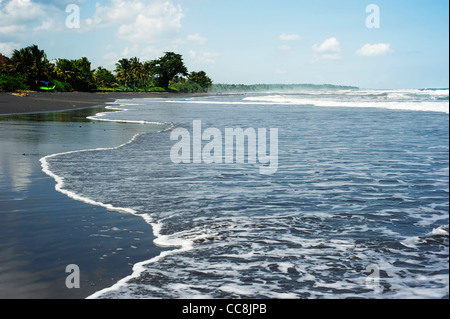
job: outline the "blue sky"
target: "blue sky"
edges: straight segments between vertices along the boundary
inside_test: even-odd
[[[14,49],[36,44],[45,51],[50,59],[88,57],[94,67],[103,66],[113,70],[117,60],[136,56],[143,60],[155,59],[168,50],[182,54],[189,71],[205,70],[216,83],[302,83],[354,85],[364,88],[406,88],[449,87],[449,2],[445,0],[397,0],[393,1],[375,0],[277,0],[106,0],[93,1],[85,0],[0,0],[0,52],[9,56]],[[375,12],[365,12],[369,4],[375,4],[379,9],[379,28],[368,28],[365,20]],[[66,12],[66,7],[73,4],[79,8],[80,27],[70,28],[65,19],[74,17],[74,11]]]

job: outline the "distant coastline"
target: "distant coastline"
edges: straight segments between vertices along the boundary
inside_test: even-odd
[[[311,90],[322,90],[326,89],[331,90],[356,90],[361,88],[354,86],[339,85],[325,84],[252,84],[248,85],[242,84],[213,84],[207,91],[212,93],[239,92],[252,92],[275,91],[288,91]]]

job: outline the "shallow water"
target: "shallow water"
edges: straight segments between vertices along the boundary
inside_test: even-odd
[[[448,298],[448,162],[448,90],[445,92],[376,92],[372,91],[316,92],[297,94],[268,94],[180,99],[141,99],[117,101],[112,107],[128,110],[100,115],[90,119],[159,125],[161,131],[135,135],[131,141],[118,147],[60,154],[43,160],[43,164],[58,180],[61,191],[75,198],[143,217],[143,221],[152,225],[157,245],[179,247],[135,265],[133,274],[116,285],[92,296],[103,298],[339,298],[355,297],[376,298]],[[227,128],[278,128],[278,165],[275,175],[260,174],[261,163],[174,164],[170,155],[175,142],[170,137],[173,127],[183,128],[192,133],[194,120],[202,120],[202,129],[215,128],[224,133]],[[368,99],[375,100],[376,104],[366,105]]]
[[[145,258],[157,255],[162,251],[151,243],[154,239],[151,226],[143,223],[141,218],[112,211],[71,199],[55,190],[55,180],[43,172],[39,160],[43,157],[57,152],[72,151],[88,147],[112,146],[127,142],[135,134],[144,130],[142,126],[108,123],[96,123],[86,120],[86,116],[92,115],[104,109],[103,108],[76,111],[14,116],[4,116],[0,122],[0,298],[84,298],[98,290],[112,285],[131,271],[133,264]],[[66,266],[76,262],[81,269],[81,289],[68,289],[65,284],[66,276]],[[151,127],[146,125],[145,130],[151,131]]]

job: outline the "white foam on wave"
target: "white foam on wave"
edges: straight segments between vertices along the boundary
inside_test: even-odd
[[[200,99],[162,100],[163,103],[226,105],[244,105],[248,104],[255,105],[311,105],[319,107],[346,107],[369,108],[381,108],[395,110],[422,111],[449,113],[449,102],[440,99],[444,99],[449,96],[449,90],[430,90],[405,89],[401,90],[349,90],[327,91],[305,91],[300,93],[282,94],[275,93],[266,95],[250,96],[244,98],[240,101],[221,101],[205,99]]]
[[[179,249],[162,252],[157,256],[147,260],[134,264],[130,275],[123,278],[113,285],[98,291],[87,297],[86,299],[98,299],[103,295],[112,292],[119,291],[121,288],[129,286],[129,281],[132,279],[137,279],[147,270],[146,266],[159,261],[169,255],[170,255],[190,250],[193,248],[193,241],[189,240],[184,240],[177,238],[173,238],[161,234],[162,224],[154,222],[149,214],[139,214],[135,212],[132,214],[143,218],[146,222],[152,226],[153,233],[156,238],[153,243],[160,247],[175,247]]]
[[[191,249],[193,246],[193,241],[195,240],[190,240],[173,237],[166,235],[162,235],[161,232],[163,225],[159,223],[151,223],[155,237],[158,237],[154,240],[154,244],[160,247],[178,247],[183,251]]]
[[[449,236],[449,226],[447,225],[445,226],[441,226],[437,228],[435,228],[431,231],[430,235],[437,236]]]
[[[142,121],[133,120],[117,119],[113,119],[103,118],[106,116],[112,114],[109,112],[101,112],[91,116],[87,117],[87,119],[92,120],[98,121],[113,122],[121,123],[138,124],[164,124],[166,123],[152,121],[148,121],[140,120]],[[129,111],[130,110],[122,107],[119,107],[107,106],[106,109],[117,111],[113,114]],[[129,106],[136,105],[140,105],[138,104],[134,104],[128,103],[125,105]]]
[[[108,288],[99,291],[86,298],[88,299],[95,299],[107,292],[114,291],[122,286],[126,285],[129,280],[138,277],[147,269],[143,266],[156,262],[167,255],[192,249],[193,241],[188,239],[184,240],[179,238],[172,237],[161,234],[162,225],[154,222],[149,214],[140,214],[135,209],[124,207],[118,207],[85,197],[64,188],[64,177],[58,175],[51,171],[49,161],[50,159],[61,156],[78,153],[98,151],[108,151],[120,149],[134,142],[138,137],[145,133],[137,133],[129,141],[119,146],[108,148],[101,148],[89,149],[65,152],[48,155],[40,159],[41,166],[43,172],[54,179],[56,183],[55,190],[75,200],[97,206],[103,207],[109,210],[130,214],[143,218],[145,222],[152,226],[152,232],[155,237],[154,244],[161,247],[174,247],[179,249],[163,252],[155,257],[145,261],[137,263],[133,266],[133,270],[132,274],[122,279],[112,286]],[[108,119],[100,118],[111,113],[102,112],[86,118],[92,120],[122,123],[143,124],[168,124],[166,123],[158,122]],[[108,106],[105,108],[121,112],[127,112],[128,108]],[[162,132],[172,129],[170,127],[158,132]],[[117,101],[109,104],[114,104],[121,103]],[[126,105],[140,105],[127,103]]]
[[[340,100],[313,98],[305,98],[300,96],[278,95],[269,95],[267,96],[247,97],[242,100],[252,103],[256,103],[288,105],[312,105],[320,107],[347,107],[370,108],[381,108],[395,110],[422,111],[441,112],[449,114],[449,103],[445,101],[435,101],[403,100],[397,100],[393,99],[368,101],[361,100],[357,101],[351,99],[345,100]],[[398,98],[400,93],[389,93]]]
[[[51,177],[55,179],[56,183],[55,189],[60,192],[73,199],[84,202],[90,204],[103,207],[112,210],[126,213],[137,214],[133,209],[127,208],[115,207],[111,205],[95,201],[89,198],[84,197],[77,194],[68,190],[64,189],[64,178],[54,173],[50,170],[48,160],[52,158],[64,155],[73,154],[83,152],[101,151],[108,150],[118,149],[123,147],[133,142],[141,133],[137,133],[139,134],[134,135],[132,139],[126,143],[116,147],[112,148],[101,148],[82,150],[59,153],[46,156],[40,159],[42,171]]]
[[[230,279],[222,284],[222,279],[208,279],[212,286],[221,285],[219,289],[226,293],[244,296],[255,296],[264,291],[265,297],[280,298],[296,298],[304,292],[302,286],[319,277],[318,271],[325,273],[333,271],[337,263],[341,267],[347,267],[348,274],[354,274],[356,268],[352,260],[367,260],[370,256],[392,277],[393,285],[398,292],[406,287],[400,279],[401,271],[387,262],[382,263],[377,254],[360,246],[352,240],[331,239],[326,241],[322,238],[306,239],[289,232],[283,234],[283,230],[290,229],[300,232],[302,223],[291,225],[296,219],[297,213],[278,214],[277,223],[273,223],[273,217],[264,215],[245,218],[239,216],[233,217],[229,216],[208,221],[204,216],[207,229],[200,225],[195,228],[168,235],[162,233],[163,226],[162,222],[155,222],[150,214],[139,214],[135,209],[123,208],[123,212],[142,217],[152,227],[155,238],[155,244],[162,247],[175,247],[179,249],[164,252],[154,258],[135,264],[131,274],[110,287],[92,294],[88,299],[107,297],[107,293],[113,293],[113,297],[140,297],[132,293],[135,288],[145,288],[152,292],[159,293],[158,289],[174,291],[174,294],[182,298],[202,297],[194,287],[206,288],[200,280],[187,284],[180,282],[164,283],[162,288],[150,285],[131,283],[132,279],[139,279],[145,273],[152,274],[153,266],[160,274],[167,274],[167,278],[182,278],[191,268],[213,276],[219,268],[223,276],[227,275]],[[298,279],[299,287],[289,292],[284,292],[281,283],[260,279],[249,284],[240,280],[238,275],[243,271],[252,271],[262,266],[269,270],[273,263],[277,263],[278,269],[273,270],[276,277],[282,279],[301,274]],[[197,251],[193,251],[195,240],[213,238],[211,249],[220,249],[232,243],[241,250],[215,255],[215,258],[236,258],[237,263],[216,261],[213,265],[197,257]],[[317,279],[318,297],[323,297],[323,291],[356,289],[364,287],[364,276],[356,275],[358,281],[361,276],[361,283],[354,284],[344,276],[342,280],[329,282],[323,279]],[[320,213],[314,212],[305,214],[316,219],[326,219],[336,216],[328,211]],[[182,255],[171,263],[162,260],[171,255],[191,250],[190,254]],[[282,235],[278,237],[266,236],[271,239],[261,241],[259,236],[263,230],[270,236],[278,229]],[[332,263],[316,263],[317,256],[327,255],[326,261],[332,261]],[[418,243],[416,237],[405,242],[414,248]],[[220,238],[224,232],[238,235],[224,239]],[[265,244],[280,244],[276,249],[265,247]],[[390,229],[380,226],[380,231],[387,234]],[[91,200],[90,204],[102,206],[102,203]],[[119,210],[120,209],[106,204],[107,209]],[[263,228],[254,228],[254,224],[266,226]],[[65,180],[61,179],[61,190],[63,190]],[[359,232],[367,232],[368,228],[360,228]],[[176,269],[181,262],[184,266],[181,270]],[[331,292],[324,295],[330,297],[336,297]],[[268,257],[266,262],[259,259],[264,256]],[[428,292],[425,288],[422,293],[425,297]],[[251,258],[243,263],[238,260]],[[137,135],[130,141],[117,149],[133,141]],[[312,225],[319,224],[313,219]],[[159,262],[164,263],[159,270]],[[296,258],[300,253],[303,258]],[[310,292],[312,297],[317,292]],[[347,296],[355,296],[349,292]],[[215,222],[217,227],[211,227]],[[115,148],[96,150],[110,150]],[[80,195],[78,200],[84,199]],[[405,295],[410,296],[412,291]],[[249,242],[254,243],[248,247]],[[259,242],[253,241],[258,238]],[[441,281],[445,279],[437,278]]]
[[[123,287],[129,286],[129,281],[140,277],[142,273],[146,272],[146,267],[150,264],[155,263],[169,255],[189,250],[192,248],[192,242],[188,241],[179,241],[173,242],[167,240],[166,236],[162,236],[159,234],[160,226],[159,224],[150,223],[152,226],[154,235],[156,238],[154,242],[157,245],[164,247],[179,247],[179,249],[168,251],[161,252],[159,255],[150,259],[134,264],[131,275],[125,277],[120,280],[115,284],[110,287],[100,290],[87,297],[86,299],[98,299],[103,295],[107,293],[117,291]],[[142,215],[136,214],[138,216],[142,217]]]
[[[359,108],[379,108],[395,110],[416,111],[439,112],[449,114],[449,106],[448,102],[418,102],[414,101],[408,102],[365,102],[333,101],[329,100],[307,99],[289,98],[280,96],[275,98],[270,99],[266,97],[257,98],[253,97],[244,98],[242,102],[203,101],[182,101],[168,100],[164,102],[168,103],[191,104],[224,105],[244,105],[248,104],[255,105],[311,105],[319,107],[341,107],[346,108],[350,107]]]
[[[193,245],[193,241],[188,239],[184,240],[179,238],[172,237],[161,234],[162,225],[154,222],[149,214],[139,214],[139,212],[131,208],[122,207],[118,207],[91,199],[92,198],[85,197],[64,188],[64,178],[56,174],[50,170],[48,160],[55,157],[83,152],[116,150],[134,142],[138,136],[142,135],[144,133],[138,133],[128,142],[116,147],[110,148],[101,148],[73,151],[49,155],[40,159],[42,171],[56,180],[55,189],[70,198],[93,205],[103,207],[109,210],[130,214],[143,218],[145,222],[152,226],[153,235],[155,236],[154,244],[161,247],[176,247],[176,250],[166,251],[155,257],[135,264],[133,267],[132,274],[122,279],[112,286],[99,291],[87,297],[87,299],[95,299],[108,292],[114,291],[127,284],[130,279],[137,278],[146,270],[145,266],[158,261],[168,255],[192,249]]]

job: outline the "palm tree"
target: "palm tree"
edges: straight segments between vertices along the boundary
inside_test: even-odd
[[[212,81],[211,78],[208,77],[204,71],[201,71],[197,72],[191,72],[188,77],[188,80],[196,83],[204,90],[202,91],[207,91],[208,88],[212,85]]]
[[[10,71],[16,72],[28,75],[28,81],[31,86],[36,86],[36,82],[49,79],[53,70],[52,66],[48,60],[44,50],[40,50],[37,45],[31,45],[31,46],[18,50],[14,50],[12,56],[10,60]]]
[[[121,59],[116,63],[116,67],[115,71],[117,80],[121,82],[124,85],[128,87],[128,81],[130,80],[131,76],[131,65],[129,60],[127,59]]]
[[[71,83],[76,77],[76,71],[75,73],[73,62],[69,60],[65,59],[58,59],[56,60],[55,71],[57,76],[60,80],[64,82]]]
[[[76,60],[58,59],[56,61],[55,71],[59,80],[63,82],[69,83],[73,88],[77,90],[88,91],[95,89],[96,85],[93,76],[93,72],[91,69],[91,62],[85,57]]]
[[[151,61],[148,61],[144,62],[142,67],[143,79],[146,85],[151,86],[149,85],[153,85],[154,80],[153,71],[153,62]]]
[[[144,77],[143,70],[143,65],[139,60],[139,58],[135,57],[129,60],[130,65],[130,69],[131,77],[134,83],[135,88],[138,85],[135,83],[141,84],[140,82],[142,81]]]
[[[100,87],[109,87],[113,85],[116,81],[116,79],[112,72],[105,68],[100,66],[95,70],[93,75],[96,85]]]

